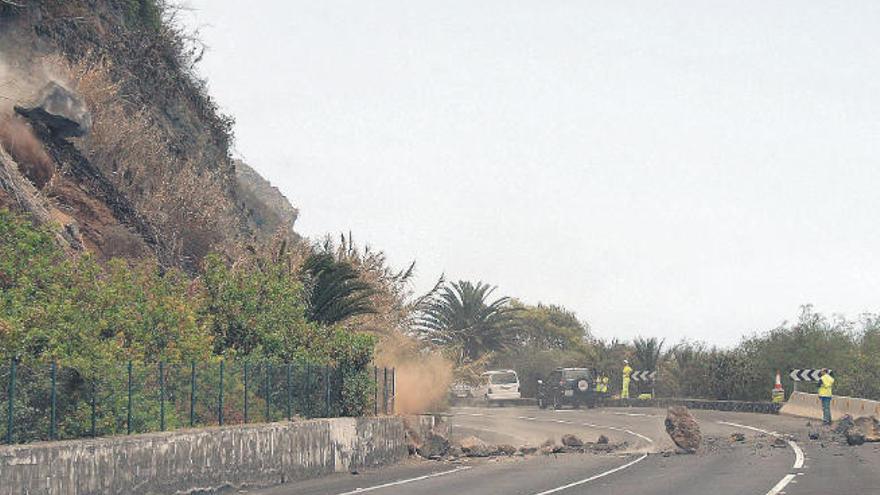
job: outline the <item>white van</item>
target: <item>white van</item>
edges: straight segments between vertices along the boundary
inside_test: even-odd
[[[482,373],[480,385],[474,395],[477,397],[482,397],[490,403],[500,403],[506,401],[511,401],[521,399],[520,388],[520,384],[517,373],[513,370],[494,370]]]

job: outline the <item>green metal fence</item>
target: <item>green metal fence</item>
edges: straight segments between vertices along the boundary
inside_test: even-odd
[[[222,361],[212,363],[194,362],[185,365],[124,363],[107,368],[84,370],[50,364],[44,366],[24,365],[11,360],[0,367],[0,401],[5,413],[0,430],[0,442],[6,444],[163,431],[181,428],[290,420],[295,417],[333,417],[351,413],[347,394],[353,393],[346,383],[354,377],[350,372],[327,366],[302,363],[277,364],[264,362]],[[365,373],[369,378],[369,390],[360,390],[360,414],[388,414],[394,411],[394,368],[373,368],[359,373],[360,387]]]

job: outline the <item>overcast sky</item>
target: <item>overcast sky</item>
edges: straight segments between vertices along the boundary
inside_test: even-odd
[[[484,280],[529,303],[559,303],[575,311],[601,337],[661,336],[672,342],[686,337],[726,345],[795,317],[802,303],[814,303],[820,311],[854,316],[880,307],[880,165],[880,1],[692,1],[339,0],[186,0],[195,10],[187,19],[210,48],[199,68],[224,111],[236,117],[236,152],[278,187],[302,213],[295,229],[307,237],[352,230],[356,239],[383,249],[398,266],[417,260],[419,289],[428,288],[441,272],[451,279]]]

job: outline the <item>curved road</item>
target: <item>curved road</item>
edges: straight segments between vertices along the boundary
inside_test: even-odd
[[[558,440],[564,433],[573,433],[590,442],[603,433],[613,442],[627,442],[626,449],[613,454],[579,454],[539,455],[522,458],[470,459],[455,463],[412,460],[396,466],[358,474],[337,475],[255,492],[264,495],[352,495],[365,492],[377,495],[430,494],[481,495],[571,495],[588,493],[592,495],[725,495],[729,494],[786,495],[848,493],[859,494],[880,493],[880,446],[849,447],[836,443],[825,433],[820,440],[809,440],[806,420],[791,417],[709,411],[694,411],[705,439],[703,451],[694,455],[663,455],[674,447],[664,429],[665,411],[657,409],[621,408],[551,411],[528,407],[505,408],[458,408],[453,411],[453,439],[475,434],[488,442],[518,445],[538,445],[549,438]],[[746,442],[731,442],[728,437],[735,432],[745,433]],[[786,441],[773,446],[776,435],[786,435]]]

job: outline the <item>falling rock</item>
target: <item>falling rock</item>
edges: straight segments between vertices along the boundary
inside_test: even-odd
[[[92,128],[92,116],[83,100],[73,92],[54,82],[49,82],[40,92],[35,105],[29,108],[15,107],[16,112],[33,121],[40,122],[50,129],[55,136],[63,138],[85,136]]]
[[[695,453],[700,446],[702,438],[699,426],[695,419],[685,406],[672,406],[668,408],[665,424],[666,431],[677,446],[688,453]]]

